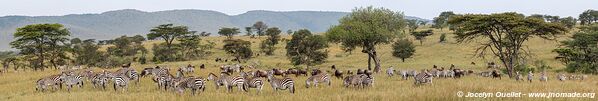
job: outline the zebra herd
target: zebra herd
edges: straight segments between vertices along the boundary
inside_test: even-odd
[[[155,84],[157,89],[167,91],[171,91],[182,94],[189,88],[194,96],[199,91],[204,92],[209,82],[214,82],[215,88],[225,87],[227,92],[232,92],[235,87],[239,90],[247,92],[251,89],[256,89],[259,94],[262,90],[267,80],[274,91],[283,90],[287,90],[291,93],[296,93],[295,80],[287,75],[294,74],[300,74],[307,70],[291,69],[294,71],[286,71],[277,69],[265,70],[254,69],[247,72],[243,71],[245,67],[238,65],[224,65],[220,67],[221,71],[219,75],[213,73],[209,73],[207,78],[191,76],[184,76],[188,74],[194,73],[195,66],[191,65],[179,68],[174,73],[174,75],[170,73],[170,68],[165,68],[158,66],[150,68],[145,68],[139,72],[133,68],[128,67],[131,65],[124,66],[116,71],[111,71],[103,70],[99,72],[88,70],[73,71],[75,70],[64,71],[58,74],[45,77],[37,80],[36,90],[43,92],[47,90],[53,90],[62,89],[62,85],[66,85],[69,92],[75,86],[82,88],[84,85],[84,81],[90,82],[93,87],[104,90],[111,84],[114,90],[124,92],[131,83],[138,84],[141,78],[150,78]],[[331,78],[329,74],[313,68],[312,76],[308,77],[306,81],[306,88],[313,86],[317,86],[321,84],[331,85]],[[358,82],[364,82],[368,85],[373,83],[373,77],[370,75],[360,74],[354,77],[360,77],[371,78],[369,79],[360,78]],[[356,83],[358,78],[355,78],[348,80]]]

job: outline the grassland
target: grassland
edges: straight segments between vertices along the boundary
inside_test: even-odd
[[[88,100],[101,101],[124,100],[154,101],[183,100],[228,100],[291,101],[336,101],[341,100],[372,101],[389,101],[412,100],[422,101],[435,100],[582,100],[595,101],[597,98],[529,98],[525,96],[521,98],[461,98],[456,95],[458,91],[469,92],[520,92],[524,93],[541,92],[577,92],[594,93],[598,92],[598,76],[591,75],[586,81],[567,81],[563,82],[556,80],[556,72],[563,68],[563,64],[553,59],[556,54],[550,51],[558,46],[558,42],[542,40],[533,38],[526,44],[533,54],[533,59],[544,61],[553,68],[549,70],[549,82],[520,82],[504,77],[500,80],[471,75],[458,79],[434,79],[434,84],[415,87],[412,80],[402,80],[398,77],[388,77],[383,73],[376,74],[376,81],[373,87],[364,89],[346,88],[341,86],[341,80],[334,78],[331,86],[322,86],[315,88],[305,88],[304,80],[308,77],[301,77],[295,78],[297,91],[294,95],[286,91],[275,92],[271,89],[270,84],[266,84],[262,93],[258,93],[253,89],[248,93],[242,92],[235,89],[233,93],[228,93],[223,89],[216,90],[212,82],[210,82],[206,91],[192,97],[187,91],[185,95],[179,95],[169,91],[158,90],[153,82],[148,78],[142,78],[140,83],[131,85],[125,92],[118,92],[111,89],[102,90],[93,88],[87,83],[84,88],[76,88],[70,92],[63,90],[52,92],[37,92],[34,87],[36,79],[61,72],[59,70],[35,71],[28,70],[24,71],[12,71],[0,75],[0,100],[21,100],[30,101],[47,100],[51,101],[66,100]],[[397,58],[392,57],[390,45],[382,45],[377,47],[381,59],[383,69],[392,66],[400,70],[418,70],[438,65],[442,67],[447,67],[451,64],[455,64],[459,68],[480,71],[485,69],[484,63],[496,60],[492,58],[477,58],[472,55],[478,43],[458,44],[451,39],[446,43],[437,43],[440,34],[449,32],[435,30],[436,34],[427,38],[422,46],[416,41],[417,48],[416,55],[412,58],[402,62]],[[212,60],[217,57],[231,58],[220,49],[222,45],[221,41],[225,37],[208,37],[203,40],[217,42],[216,48],[212,50],[213,54],[200,60],[179,62],[170,62],[159,64],[132,64],[138,70],[145,67],[162,66],[176,68],[190,64],[197,65],[206,63],[207,69],[198,70],[190,75],[206,77],[209,72],[219,72],[217,66],[227,63],[217,63]],[[330,44],[328,61],[318,67],[328,71],[330,65],[335,65],[342,70],[354,70],[367,67],[367,55],[356,51],[352,53],[344,53],[337,44]],[[284,50],[284,44],[279,44],[274,56],[266,56],[262,55],[251,59],[248,63],[258,63],[262,65],[259,69],[278,68],[288,68],[293,67],[286,58]],[[253,50],[258,52],[259,39],[251,39],[247,37],[234,37],[252,41]],[[162,41],[149,41],[144,44],[150,48],[152,43],[157,43]],[[470,65],[475,61],[478,65]],[[287,35],[283,38],[290,39]],[[562,40],[567,38],[559,38]]]

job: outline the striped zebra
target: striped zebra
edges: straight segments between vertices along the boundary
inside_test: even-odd
[[[191,89],[192,95],[195,95],[197,91],[201,90],[202,92],[205,91],[205,86],[207,82],[203,78],[199,77],[190,77],[188,78],[187,78],[176,85],[176,89],[181,95],[184,91],[184,90],[188,88]]]
[[[519,71],[516,71],[516,78],[515,76],[516,81],[523,81],[523,78]]]
[[[390,77],[394,76],[394,73],[395,71],[393,67],[389,67],[386,71],[387,75]]]
[[[72,74],[62,73],[60,77],[60,78],[62,82],[63,83],[64,83],[67,88],[67,91],[71,92],[69,91],[72,89],[73,85],[76,85],[80,87],[78,88],[82,88],[84,84],[83,83],[83,79],[81,75],[77,74]]]
[[[414,85],[415,84],[416,85],[420,85],[428,83],[432,84],[432,74],[430,74],[427,70],[423,70],[425,71],[418,74],[414,77],[415,81]]]
[[[294,93],[295,92],[294,81],[290,78],[289,77],[277,78],[273,76],[273,71],[269,71],[271,72],[268,72],[268,82],[270,82],[270,84],[274,91],[283,90],[289,89],[290,93]]]
[[[311,86],[312,82],[314,86],[317,87],[318,85],[318,83],[327,83],[329,87],[331,85],[331,81],[330,77],[328,73],[321,73],[316,75],[310,76],[311,77],[307,78],[306,83],[306,88],[309,88]]]
[[[358,75],[352,75],[345,77],[343,82],[343,86],[348,87],[346,88],[350,87],[350,86],[363,88],[367,86],[372,86],[374,82],[374,79],[372,75],[360,74],[356,74]]]
[[[528,81],[531,83],[533,79],[533,72],[531,71],[530,70],[527,76]]]
[[[116,75],[115,77],[114,75],[113,82],[114,82],[113,85],[114,90],[117,91],[118,88],[122,89],[122,91],[125,91],[127,89],[130,78],[129,78],[125,75]]]
[[[369,86],[370,87],[374,85],[374,75],[373,77],[370,73],[370,75],[362,75],[361,79],[362,77],[362,84],[364,87],[368,87]]]
[[[47,87],[50,87],[51,86],[53,90],[59,89],[59,85],[60,87],[62,80],[61,82],[60,75],[50,75],[52,76],[45,77],[40,79],[36,81],[37,86],[36,87],[36,91],[40,91],[43,92],[49,88]]]
[[[196,67],[190,64],[184,67],[180,67],[179,69],[184,73],[193,73],[195,68]]]
[[[138,84],[140,80],[139,79],[139,71],[138,73],[135,69],[131,68],[122,68],[114,72],[115,75],[120,75],[127,76],[127,78],[131,79],[129,80],[134,80],[136,85],[137,84]]]
[[[245,89],[246,87],[248,91],[249,89],[250,88],[256,88],[258,93],[260,93],[263,87],[264,83],[264,82],[261,78],[254,75],[248,75],[248,73],[242,72],[240,73],[243,78],[245,78],[245,85],[244,83]]]
[[[544,82],[546,82],[548,79],[548,75],[547,77],[545,72],[542,72],[540,76],[539,81]]]
[[[89,77],[91,78],[91,82],[94,88],[99,87],[103,87],[101,88],[105,90],[106,86],[107,85],[109,81],[109,77],[107,76],[107,72],[102,72],[104,73],[98,73],[93,76],[94,77]]]
[[[557,78],[561,81],[564,81],[568,78],[564,75],[566,74],[558,74]]]
[[[208,79],[206,80],[210,81],[214,81],[215,84],[215,88],[218,89],[219,89],[220,86],[224,86],[224,79],[215,75],[216,74],[210,73],[209,72]]]
[[[247,87],[246,89],[244,85],[245,83],[245,78],[244,78],[240,76],[233,76],[223,73],[221,75],[222,80],[223,78],[223,83],[225,87],[226,87],[228,92],[232,92],[233,86],[238,86],[236,87],[240,90],[242,90],[247,92]]]

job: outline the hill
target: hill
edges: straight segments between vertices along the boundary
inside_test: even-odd
[[[304,28],[316,32],[324,32],[330,26],[338,23],[338,19],[349,13],[346,12],[303,11],[294,11],[284,12],[259,10],[251,11],[237,15],[228,15],[217,11],[201,10],[174,10],[151,12],[147,12],[131,9],[111,11],[98,14],[73,14],[61,16],[10,16],[0,17],[0,44],[0,50],[9,50],[8,43],[13,39],[12,35],[16,28],[31,24],[44,23],[61,23],[71,30],[73,37],[77,37],[85,39],[89,38],[100,39],[109,39],[123,35],[134,35],[147,33],[150,28],[161,24],[170,23],[189,26],[191,30],[210,32],[216,34],[217,30],[222,27],[238,27],[242,29],[243,27],[250,26],[257,21],[264,21],[270,26],[276,26],[285,31],[289,29],[295,30]],[[416,19],[427,20],[420,18],[407,16],[406,19]]]

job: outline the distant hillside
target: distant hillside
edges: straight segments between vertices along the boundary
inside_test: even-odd
[[[135,35],[148,33],[149,29],[160,24],[171,23],[189,26],[191,30],[211,32],[214,35],[220,27],[238,27],[242,29],[247,26],[250,26],[257,21],[263,21],[270,26],[275,26],[280,28],[284,31],[290,29],[294,30],[303,28],[308,29],[314,32],[324,32],[330,26],[338,23],[338,19],[347,14],[346,12],[333,12],[311,11],[292,11],[288,12],[266,11],[261,10],[251,11],[237,15],[228,15],[217,11],[201,10],[174,10],[151,12],[147,12],[131,9],[110,11],[99,14],[75,14],[60,16],[10,16],[0,17],[0,44],[0,50],[5,50],[9,49],[8,43],[13,39],[12,35],[16,28],[31,24],[42,23],[59,23],[64,25],[69,28],[73,36],[85,39],[89,38],[102,39],[108,39],[123,35]],[[422,19],[420,18],[407,16],[406,19]]]

